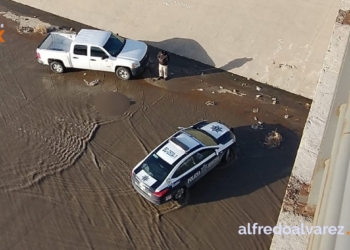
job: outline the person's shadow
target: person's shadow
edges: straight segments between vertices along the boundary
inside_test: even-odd
[[[143,41],[149,45],[149,64],[147,72],[152,77],[158,77],[158,66],[157,55],[161,48],[162,49],[166,50],[170,56],[169,69],[170,78],[178,78],[199,75],[219,73],[229,71],[235,68],[238,68],[253,60],[252,58],[236,58],[222,66],[217,66],[205,50],[199,43],[192,39],[178,38],[172,38],[158,42],[152,41]],[[190,59],[188,58],[194,58],[197,60]],[[146,75],[141,77],[147,77]]]

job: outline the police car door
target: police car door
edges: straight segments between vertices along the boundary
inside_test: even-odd
[[[189,156],[184,162],[182,162],[175,172],[171,178],[172,188],[179,186],[183,187],[184,186],[189,187],[188,179],[192,176],[196,175],[199,169],[195,166],[197,165],[195,160],[193,156]]]
[[[215,149],[211,148],[207,149],[203,149],[194,154],[194,158],[196,162],[199,166],[198,170],[199,169],[201,173],[198,179],[203,177],[205,175],[216,166],[220,163],[220,156],[216,154]]]

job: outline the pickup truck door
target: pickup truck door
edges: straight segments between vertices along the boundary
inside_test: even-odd
[[[113,62],[107,54],[101,48],[97,47],[91,46],[90,51],[90,69],[93,70],[101,71],[114,72],[113,66]]]
[[[88,49],[87,45],[83,45],[75,44],[73,50],[71,54],[71,60],[73,68],[84,69],[90,69],[90,63],[88,55]]]

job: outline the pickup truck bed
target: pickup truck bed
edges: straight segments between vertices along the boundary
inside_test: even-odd
[[[51,32],[43,42],[38,48],[38,49],[43,50],[49,50],[58,51],[69,52],[71,44],[75,38],[76,34],[70,34],[55,32]]]

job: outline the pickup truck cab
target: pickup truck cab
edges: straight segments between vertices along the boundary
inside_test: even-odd
[[[123,80],[129,80],[132,76],[136,76],[142,73],[148,65],[149,54],[148,47],[145,43],[121,37],[117,34],[107,31],[88,29],[82,29],[78,34],[66,32],[51,32],[37,48],[37,58],[38,62],[45,65],[49,65],[51,70],[56,73],[64,73],[67,68],[72,68],[101,71],[110,72],[115,72],[118,77]]]

